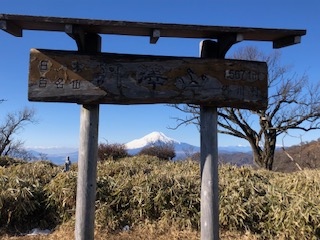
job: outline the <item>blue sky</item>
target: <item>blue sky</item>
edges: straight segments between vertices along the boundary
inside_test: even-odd
[[[26,1],[16,0],[0,0],[0,13],[46,16],[66,17],[151,22],[221,26],[257,27],[271,28],[306,29],[308,34],[303,37],[301,44],[281,49],[283,63],[293,65],[295,70],[299,75],[306,72],[312,82],[319,82],[320,24],[320,1],[295,1],[283,0],[279,1],[217,0],[179,0],[143,1],[117,0],[113,1],[101,0],[80,0],[74,1],[64,0],[48,1],[30,0]],[[31,48],[55,49],[64,50],[76,50],[76,43],[64,33],[25,31],[23,38],[16,38],[0,30],[0,80],[1,84],[0,97],[8,100],[0,105],[0,117],[9,112],[17,111],[26,106],[36,109],[38,123],[34,125],[29,125],[20,133],[19,137],[24,140],[26,146],[38,146],[49,147],[54,146],[77,147],[79,142],[79,134],[80,106],[76,104],[64,103],[36,103],[27,101],[27,91],[29,52]],[[100,114],[99,140],[114,143],[124,143],[143,136],[153,131],[160,131],[177,140],[200,146],[199,132],[195,126],[183,126],[176,130],[167,129],[176,125],[174,117],[185,117],[177,110],[161,104],[156,105],[132,105],[128,106],[114,105],[100,105]],[[157,44],[149,44],[149,39],[145,37],[131,37],[102,35],[102,51],[117,53],[186,56],[198,56],[200,39],[170,39],[160,38]],[[308,141],[319,138],[319,130],[304,135],[300,138],[301,133],[293,132],[296,137],[285,137],[285,145],[299,144],[301,140]],[[272,43],[244,42],[232,47],[227,56],[240,47],[246,45],[255,45],[267,53],[272,51]],[[246,141],[219,134],[219,146],[236,145],[248,145]]]

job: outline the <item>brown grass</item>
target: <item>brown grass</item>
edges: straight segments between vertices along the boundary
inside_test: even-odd
[[[153,239],[162,240],[185,240],[183,239],[192,240],[196,240],[200,239],[200,233],[196,231],[188,230],[178,230],[171,226],[164,226],[158,227],[153,224],[146,224],[146,225],[138,227],[127,232],[109,233],[107,231],[99,230],[95,230],[95,240],[106,240],[104,239],[113,240],[155,240]],[[26,236],[2,236],[2,240],[65,240],[69,240],[74,239],[74,225],[69,223],[60,226],[56,231],[48,235]],[[220,234],[220,238],[223,240],[256,240],[258,239],[255,235],[248,233],[250,232],[243,233],[227,231],[222,231]]]

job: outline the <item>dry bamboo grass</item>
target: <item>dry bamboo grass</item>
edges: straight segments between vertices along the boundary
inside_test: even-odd
[[[183,230],[177,229],[173,226],[163,225],[159,226],[151,223],[147,223],[140,227],[124,232],[110,233],[106,231],[95,229],[95,240],[106,240],[104,239],[113,240],[168,240],[166,239],[175,240],[196,240],[200,239],[200,233],[196,231],[192,230]],[[65,240],[69,240],[74,239],[74,223],[67,222],[69,223],[64,224],[59,227],[52,233],[48,235],[28,236],[2,236],[2,240]],[[234,232],[228,232],[222,231],[220,235],[222,240],[257,240],[258,238],[254,235],[248,232],[244,233]]]
[[[199,175],[197,170],[197,165],[193,163],[176,163],[159,161],[156,157],[152,157],[143,156],[126,159],[122,162],[109,162],[99,165],[97,201],[99,207],[96,214],[98,225],[103,228],[107,227],[111,230],[120,229],[126,225],[134,226],[146,220],[153,221],[165,220],[173,224],[181,226],[183,229],[188,228],[198,228],[200,203],[199,194]],[[188,181],[193,178],[195,181]]]
[[[22,231],[36,223],[37,224],[43,227],[52,226],[50,213],[48,213],[46,205],[46,197],[43,188],[57,173],[58,169],[52,163],[43,161],[21,164],[17,165],[13,165],[9,167],[0,169],[0,223],[1,227],[14,228]],[[47,218],[49,222],[45,222]]]
[[[246,229],[251,232],[259,234],[262,239],[320,239],[320,174],[319,170],[312,170],[289,174],[283,174],[271,172],[263,170],[255,171],[249,168],[237,168],[229,165],[229,169],[223,168],[221,170],[225,176],[220,181],[220,204],[221,208],[220,217],[220,224],[230,230],[241,230]]]
[[[200,175],[199,164],[191,161],[175,162],[161,161],[155,157],[139,156],[115,161],[100,162],[98,166],[96,212],[96,220],[97,236],[108,236],[108,239],[120,239],[124,236],[128,239],[137,239],[127,235],[138,237],[139,232],[145,239],[159,239],[163,236],[172,239],[198,239],[200,211]],[[320,239],[320,234],[320,170],[308,170],[290,174],[284,174],[227,165],[222,165],[219,170],[220,210],[220,223],[223,239]],[[26,164],[4,168],[0,168],[0,220],[2,228],[27,224],[23,220],[33,218],[38,221],[51,221],[56,224],[73,221],[75,204],[76,174],[76,165],[72,165],[71,172],[61,173],[61,168],[52,166],[43,162]],[[44,211],[49,215],[39,217],[34,214]],[[127,225],[131,228],[129,233],[120,231]],[[56,231],[53,235],[65,230],[61,229]],[[7,213],[11,211],[10,219]],[[158,235],[153,238],[146,237]]]

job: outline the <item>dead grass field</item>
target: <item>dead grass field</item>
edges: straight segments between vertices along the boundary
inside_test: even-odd
[[[109,233],[105,231],[97,230],[95,232],[95,240],[106,240],[104,239],[113,240],[170,240],[196,240],[200,239],[200,233],[195,231],[189,230],[180,231],[174,228],[170,228],[170,227],[162,229],[156,228],[152,225],[146,225],[148,226],[141,227],[125,232],[113,233]],[[55,231],[48,235],[24,236],[2,236],[2,240],[63,240],[69,240],[74,239],[74,230],[73,226],[68,225],[61,226]],[[258,238],[250,233],[226,232],[224,231],[220,233],[220,238],[223,240],[257,240]]]
[[[179,162],[169,162],[145,156],[140,156],[114,161],[107,161],[98,164],[96,208],[96,239],[200,239],[199,233],[200,209],[200,176],[199,164],[193,161]],[[221,165],[219,171],[220,235],[221,239],[238,239],[242,240],[269,239],[281,240],[288,239],[320,239],[320,170],[306,170],[293,173],[280,173],[228,165]],[[13,165],[6,167],[0,167],[0,229],[0,239],[7,240],[16,239],[20,240],[31,239],[74,239],[74,230],[77,166],[73,165],[69,172],[63,173],[59,168],[47,162],[36,162]],[[55,229],[49,236],[9,236],[10,233],[28,232],[35,227]],[[130,231],[126,232],[120,231],[125,226],[130,226]]]

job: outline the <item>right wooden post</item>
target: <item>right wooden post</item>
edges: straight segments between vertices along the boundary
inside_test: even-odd
[[[219,240],[219,196],[218,173],[218,152],[217,129],[217,120],[218,116],[216,107],[200,106],[200,122],[201,154],[201,206],[201,240]],[[218,43],[216,42],[206,40],[201,42],[200,47],[200,56],[203,58],[218,58]]]

